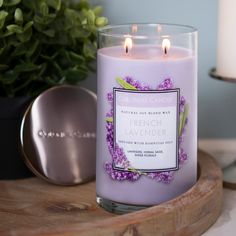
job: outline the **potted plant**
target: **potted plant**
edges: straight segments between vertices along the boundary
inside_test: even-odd
[[[107,23],[107,19],[100,16],[102,9],[100,6],[92,7],[87,0],[74,1],[58,0],[0,0],[0,128],[1,132],[0,145],[0,153],[1,157],[0,170],[0,179],[7,178],[16,178],[28,175],[26,170],[19,157],[19,151],[18,147],[20,122],[23,114],[26,108],[32,99],[43,91],[53,86],[64,84],[78,84],[78,82],[86,78],[89,72],[94,71],[93,63],[96,58],[96,35],[97,27],[103,26]]]

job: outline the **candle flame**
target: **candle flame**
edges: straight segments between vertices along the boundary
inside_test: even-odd
[[[166,38],[164,40],[163,38],[162,44],[162,48],[165,55],[167,55],[169,48],[170,50],[171,45],[170,40]]]
[[[132,48],[133,43],[131,38],[129,37],[128,36],[125,40],[124,47],[126,56],[127,55],[130,53],[130,52]]]

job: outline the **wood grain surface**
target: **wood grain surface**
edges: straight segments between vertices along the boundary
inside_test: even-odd
[[[208,154],[200,151],[198,155],[199,170],[199,180],[189,191],[175,199],[147,209],[124,215],[116,215],[106,212],[95,203],[95,183],[93,182],[82,185],[71,187],[63,187],[49,184],[37,178],[32,178],[23,180],[7,181],[0,181],[0,236],[92,236],[106,236],[110,235],[119,236],[141,236],[145,235],[169,236],[173,235],[178,236],[191,236],[200,235],[215,222],[220,213],[222,196],[222,177],[220,169]]]

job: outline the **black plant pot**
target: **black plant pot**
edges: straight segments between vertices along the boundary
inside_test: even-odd
[[[26,110],[32,99],[28,97],[10,98],[6,98],[0,97],[0,179],[14,179],[25,178],[29,177],[33,175],[28,169],[24,163],[22,157],[22,153],[20,145],[20,127],[22,118]]]

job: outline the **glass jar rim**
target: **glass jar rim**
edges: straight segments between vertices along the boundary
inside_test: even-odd
[[[119,38],[123,38],[128,36],[133,38],[140,39],[156,38],[174,36],[187,35],[197,33],[198,29],[192,26],[179,24],[165,23],[128,23],[126,24],[113,24],[107,25],[98,29],[98,32],[100,36],[112,37]],[[128,33],[130,32],[124,33],[118,33],[110,32],[110,30],[115,29],[125,29],[125,27],[133,27],[131,26],[144,27],[149,28],[161,26],[172,27],[176,29],[178,28],[183,30],[182,31],[175,33],[170,33],[163,35],[151,35],[153,36],[143,34],[139,35],[138,33],[132,34]]]

